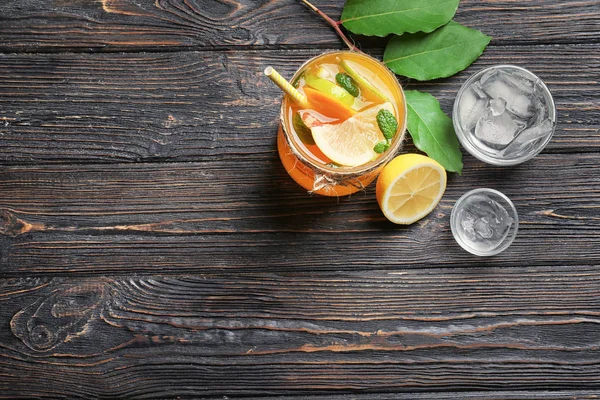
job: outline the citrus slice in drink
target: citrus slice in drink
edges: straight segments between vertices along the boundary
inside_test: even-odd
[[[428,157],[417,154],[405,154],[395,158],[384,167],[378,178],[376,189],[376,197],[380,207],[387,219],[396,224],[411,224],[421,219],[427,215],[434,209],[441,199],[446,187],[446,171],[439,163]]]
[[[355,62],[347,60],[342,60],[340,64],[345,70],[348,75],[352,77],[363,91],[375,95],[379,101],[388,101],[387,96],[381,92],[378,88],[371,83],[371,81],[375,81],[379,79],[374,73],[363,67],[359,64]]]
[[[310,72],[306,72],[304,76],[306,85],[318,91],[340,103],[350,108],[354,103],[354,97],[350,93],[340,86],[335,83]]]
[[[311,129],[313,138],[316,144],[323,153],[336,164],[352,167],[364,164],[379,156],[373,149],[376,144],[385,140],[383,135],[378,126],[376,119],[377,114],[382,108],[394,113],[393,105],[390,102],[375,106],[360,112],[340,123],[336,124],[323,124],[319,125],[306,123]]]
[[[346,105],[337,98],[309,87],[304,87],[304,92],[311,107],[312,108],[325,116],[341,120],[345,120],[356,114],[356,111]]]

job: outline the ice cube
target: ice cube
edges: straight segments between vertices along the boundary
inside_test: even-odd
[[[476,220],[475,216],[467,210],[463,210],[461,213],[460,223],[463,231],[466,236],[472,241],[478,241],[474,230],[475,219]]]
[[[554,123],[550,119],[546,119],[539,124],[530,128],[523,130],[519,136],[518,136],[516,141],[522,143],[529,142],[545,137],[551,133],[553,129]]]
[[[469,199],[467,204],[465,205],[465,209],[469,211],[473,215],[478,218],[486,217],[491,218],[495,216],[497,211],[494,205],[498,203],[493,200],[486,195],[480,194],[473,194]]]
[[[491,69],[484,73],[479,80],[479,83],[482,85],[486,83],[489,79],[498,75],[498,69]]]
[[[502,75],[503,79],[510,83],[513,86],[521,89],[521,91],[528,93],[532,93],[535,85],[536,81],[532,80],[530,76],[526,75],[528,74],[518,69],[512,69],[509,71],[505,70],[501,70],[498,72]]]
[[[536,120],[534,124],[536,124],[540,122],[548,116],[548,107],[546,101],[545,91],[540,82],[539,81],[534,83],[533,95],[532,96],[535,113],[534,119]]]
[[[513,83],[506,78],[506,74],[497,73],[484,80],[480,80],[483,91],[492,99],[502,98],[506,103],[506,107],[510,112],[523,119],[529,119],[534,113],[534,107],[532,99],[533,93],[530,89],[529,93],[524,87],[514,86]]]
[[[512,141],[516,135],[516,134],[524,127],[516,122],[507,112],[497,116],[494,116],[492,110],[487,109],[484,113],[482,118],[477,123],[475,129],[475,136],[486,145],[496,150],[500,150],[507,146]]]
[[[548,110],[545,104],[543,96],[533,96],[535,113],[532,117],[527,120],[527,128],[538,125],[543,121],[548,118]]]
[[[489,203],[488,203],[492,209],[493,218],[490,218],[490,225],[491,229],[495,232],[495,238],[502,238],[511,225],[513,221],[508,212],[501,204],[496,201],[492,199],[488,199]]]
[[[487,97],[481,98],[472,88],[468,88],[464,93],[460,99],[459,105],[459,111],[460,121],[464,130],[469,131],[474,128],[478,121],[482,116],[484,111],[487,107],[488,101]]]
[[[485,218],[480,218],[475,221],[475,222],[473,226],[474,232],[482,238],[485,239],[489,239],[493,237],[494,233],[489,224],[489,221]]]
[[[499,116],[503,114],[506,108],[506,101],[501,98],[497,98],[499,99],[494,99],[490,101],[490,109],[492,113],[493,116]]]
[[[471,241],[492,246],[492,247],[502,242],[508,234],[510,227],[514,221],[510,216],[508,212],[501,204],[485,195],[473,195],[469,200],[464,209],[461,215],[461,225],[466,235]]]
[[[477,96],[483,99],[488,98],[487,94],[484,92],[479,82],[474,82],[471,87]]]
[[[459,107],[459,114],[463,117],[467,116],[473,107],[477,103],[478,97],[470,87],[463,93],[458,105]]]
[[[506,156],[513,156],[521,152],[525,153],[528,146],[533,147],[535,141],[539,140],[546,137],[551,134],[554,126],[554,123],[549,119],[545,119],[539,124],[523,130],[506,148],[502,150],[502,154]]]

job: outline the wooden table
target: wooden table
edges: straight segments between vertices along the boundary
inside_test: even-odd
[[[334,199],[308,195],[289,178],[279,162],[275,142],[281,93],[261,73],[270,64],[289,77],[303,61],[326,50],[344,48],[332,29],[297,0],[2,0],[0,7],[0,379],[0,397],[265,397],[351,399],[415,398],[419,399],[594,398],[600,393],[600,9],[599,0],[463,0],[454,19],[494,37],[479,61],[454,77],[421,84],[400,78],[405,87],[431,92],[449,114],[458,88],[470,74],[489,65],[508,63],[527,67],[547,82],[557,104],[558,128],[549,146],[532,161],[509,169],[489,166],[465,153],[463,175],[451,174],[445,197],[431,215],[410,227],[394,226],[379,211],[372,188],[348,198]],[[452,205],[464,192],[477,187],[497,188],[513,199],[521,218],[518,238],[504,254],[481,259],[465,252],[454,241],[448,224]],[[314,0],[326,13],[338,19],[344,2],[340,0]],[[381,58],[383,42],[357,37],[364,51]],[[409,141],[405,151],[417,151]]]

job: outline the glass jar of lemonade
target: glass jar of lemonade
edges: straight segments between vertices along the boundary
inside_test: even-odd
[[[406,127],[406,105],[403,91],[396,78],[381,62],[365,54],[351,51],[334,51],[313,58],[300,67],[291,80],[291,84],[308,100],[301,105],[285,94],[281,110],[281,123],[277,139],[280,158],[288,174],[300,185],[312,193],[329,196],[343,196],[362,190],[372,182],[386,163],[391,160],[401,147]]]

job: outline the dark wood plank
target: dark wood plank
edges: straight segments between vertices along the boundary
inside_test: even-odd
[[[373,185],[364,193],[341,199],[310,196],[294,183],[285,172],[276,155],[265,161],[215,163],[13,166],[0,169],[0,270],[5,274],[20,276],[25,274],[83,273],[88,274],[150,272],[207,272],[224,269],[235,271],[285,271],[394,269],[399,267],[424,268],[447,266],[596,264],[600,263],[600,153],[584,155],[541,154],[532,161],[513,168],[495,168],[467,158],[463,176],[452,174],[443,201],[427,218],[409,227],[393,225],[384,218],[376,203]],[[491,187],[503,191],[514,201],[520,215],[520,229],[515,243],[504,253],[491,258],[480,258],[464,252],[454,241],[449,226],[451,208],[460,195],[475,187]]]
[[[273,65],[288,77],[304,61],[320,51],[234,52],[202,52],[155,54],[120,54],[0,55],[0,163],[153,161],[170,161],[264,160],[272,156],[277,127],[281,92],[261,73],[267,65]],[[427,90],[439,98],[445,111],[450,114],[456,92],[469,75],[486,66],[502,63],[518,64],[531,69],[546,81],[556,99],[559,123],[556,134],[546,152],[586,152],[600,149],[600,106],[597,100],[597,83],[600,79],[600,44],[555,46],[497,47],[488,49],[476,64],[454,77],[422,84],[404,81],[408,88]]]
[[[58,50],[95,51],[199,49],[252,47],[283,48],[343,47],[342,43],[330,27],[297,0],[197,0],[189,1],[179,0],[165,1],[101,0],[97,1],[63,0],[44,2],[33,0],[4,0],[0,20],[0,51],[54,51]],[[464,24],[481,30],[494,37],[494,44],[535,43],[586,43],[599,41],[600,6],[596,0],[517,0],[463,0],[454,19]],[[340,18],[344,0],[316,0],[313,2],[334,18]],[[367,41],[367,47],[377,42]]]
[[[534,391],[513,390],[509,391],[484,391],[430,392],[392,393],[362,394],[353,393],[353,394],[305,396],[281,396],[269,397],[270,400],[376,400],[402,399],[423,400],[434,400],[438,399],[453,400],[457,399],[504,400],[528,400],[535,399],[539,400],[554,399],[571,400],[592,399],[597,400],[600,396],[600,391],[596,390],[575,390],[553,391],[546,390],[540,391]],[[248,397],[247,400],[256,400],[265,398]]]
[[[218,275],[138,276],[83,278],[26,278],[0,279],[0,332],[0,392],[3,396],[128,397],[151,397],[302,394],[484,390],[600,390],[600,273],[596,266],[538,268],[474,268],[380,271],[341,273]]]

